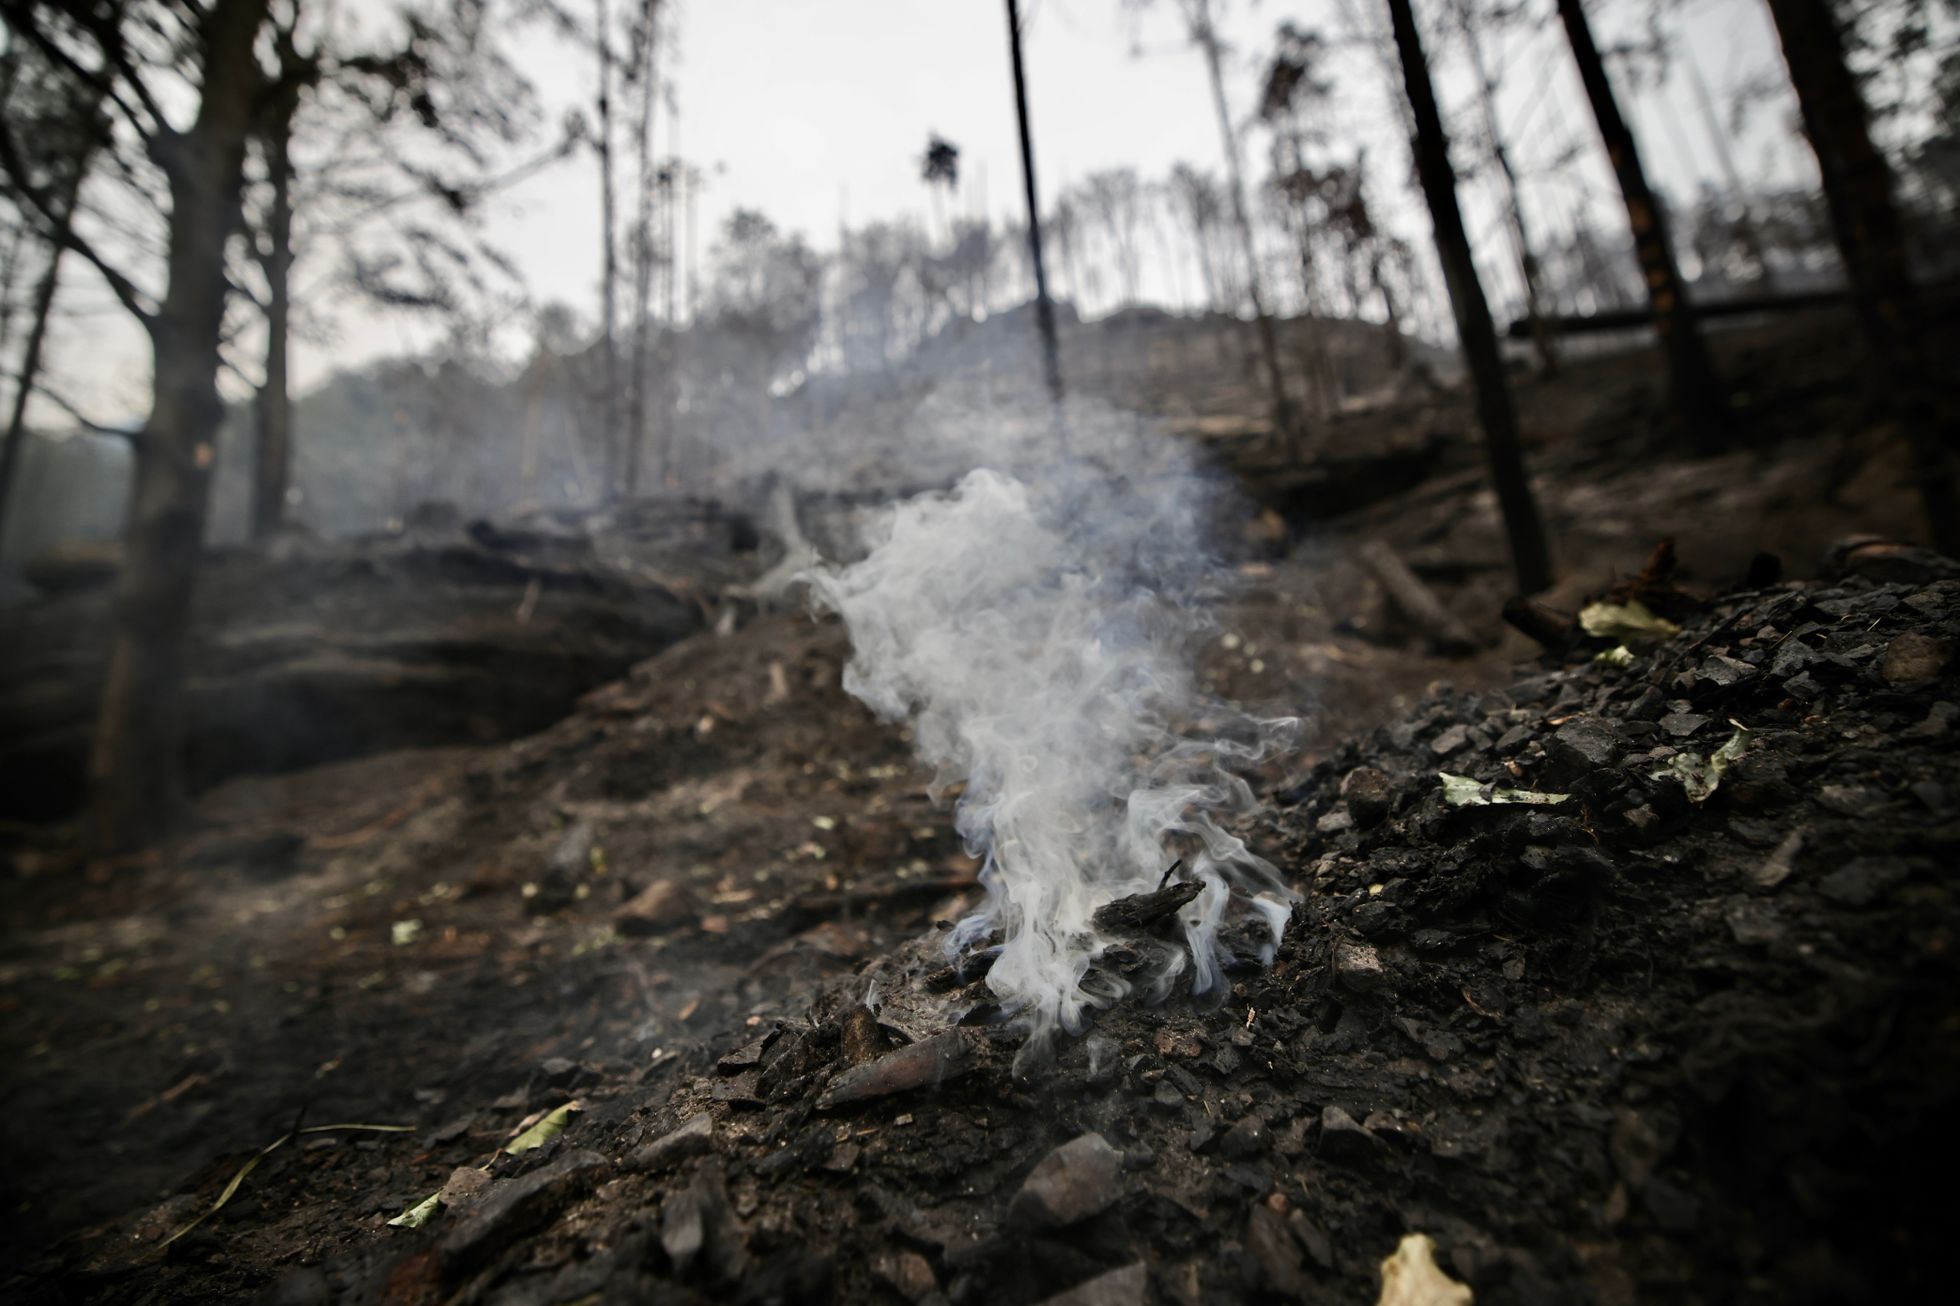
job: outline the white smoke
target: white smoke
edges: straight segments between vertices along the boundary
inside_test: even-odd
[[[943,788],[963,784],[956,821],[971,853],[984,858],[988,904],[954,931],[951,947],[965,947],[998,928],[1004,946],[987,979],[1003,1007],[1024,1017],[1038,1042],[1058,1028],[1078,1033],[1088,1011],[1128,990],[1109,967],[1091,971],[1108,944],[1090,918],[1111,900],[1157,889],[1176,862],[1205,888],[1181,915],[1187,953],[1164,947],[1141,979],[1161,995],[1187,969],[1199,992],[1217,983],[1222,922],[1250,913],[1275,945],[1293,900],[1277,873],[1218,821],[1253,804],[1249,787],[1233,769],[1257,759],[1280,722],[1255,722],[1202,700],[1188,658],[1207,596],[1225,573],[1208,560],[1203,534],[1215,491],[1168,442],[1076,418],[1067,430],[1077,456],[1036,460],[1012,473],[972,470],[949,491],[924,494],[884,511],[871,528],[862,561],[812,574],[814,589],[846,621],[854,646],[845,687],[884,717],[910,722],[917,750]]]

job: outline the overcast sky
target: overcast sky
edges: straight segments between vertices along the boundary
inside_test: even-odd
[[[930,212],[919,163],[930,131],[962,148],[963,204],[997,217],[1022,215],[1004,0],[714,0],[678,8],[680,151],[712,172],[700,215],[705,238],[734,206],[757,208],[819,245],[832,245],[839,223]],[[1180,159],[1215,168],[1221,149],[1203,61],[1185,39],[1175,0],[1137,7],[1120,0],[1028,0],[1023,9],[1031,104],[1044,200],[1092,170],[1125,164],[1158,176]],[[508,222],[539,295],[590,303],[598,273],[593,239],[596,173],[570,167],[511,196]],[[1524,169],[1549,159],[1580,129],[1591,132],[1549,0],[1535,0],[1547,21],[1536,29],[1492,37],[1490,49],[1523,127],[1514,146]],[[1248,117],[1277,25],[1286,20],[1345,39],[1350,15],[1385,22],[1379,0],[1218,0],[1217,9],[1231,49],[1229,84],[1235,118]],[[1760,0],[1698,0],[1685,28],[1712,83],[1726,88],[1773,64]],[[1353,48],[1336,57],[1338,131],[1385,164],[1384,180],[1402,181],[1404,156],[1386,100],[1387,76],[1374,52]],[[1649,148],[1663,185],[1715,176],[1715,164],[1691,105],[1681,105],[1679,126],[1637,102],[1641,124],[1657,118]],[[1745,143],[1746,165],[1757,177],[1801,165],[1778,131],[1764,130]],[[591,78],[575,54],[563,51],[535,75],[555,98],[576,94]],[[1413,218],[1414,197],[1403,185],[1377,183],[1376,191]],[[1445,74],[1460,61],[1452,45],[1431,54]],[[1448,8],[1429,0],[1417,7],[1439,21]],[[1595,188],[1606,180],[1598,171],[1577,181]],[[1647,9],[1622,3],[1629,17]]]
[[[1001,217],[1022,215],[1004,0],[690,0],[672,6],[678,58],[665,62],[682,113],[663,117],[661,144],[708,171],[699,211],[702,263],[721,220],[736,206],[759,209],[822,248],[834,245],[839,224],[931,213],[919,163],[930,132],[960,146],[965,209]],[[1215,169],[1221,150],[1202,58],[1186,42],[1174,0],[1139,9],[1120,0],[1027,0],[1022,11],[1043,200],[1095,169],[1126,165],[1156,177],[1180,159]],[[1528,175],[1575,140],[1587,147],[1589,165],[1535,182],[1534,200],[1561,212],[1614,198],[1549,0],[1532,0],[1539,24],[1492,37],[1487,53],[1504,73],[1506,130]],[[593,317],[599,268],[597,170],[588,154],[562,164],[496,200],[488,231],[517,261],[536,302],[562,301]],[[1430,229],[1407,182],[1406,150],[1388,106],[1389,76],[1373,50],[1350,43],[1335,60],[1337,137],[1378,161],[1373,196],[1405,234],[1426,242]],[[1351,18],[1385,26],[1380,0],[1215,0],[1231,51],[1228,68],[1234,117],[1248,118],[1276,27],[1286,19],[1346,42]],[[1718,95],[1763,74],[1780,75],[1760,0],[1692,0],[1679,29]],[[105,312],[64,330],[60,375],[88,389],[105,417],[140,416],[146,356],[136,335]],[[1631,94],[1633,115],[1659,182],[1682,193],[1718,176],[1706,133],[1680,81],[1674,87]],[[295,374],[303,389],[341,366],[420,347],[427,329],[403,318],[343,311],[334,340],[296,343]],[[569,106],[590,110],[590,56],[540,35],[524,36],[522,61],[555,120]],[[1786,131],[1787,109],[1758,114],[1740,152],[1751,181],[1802,179],[1809,162]],[[1447,107],[1466,134],[1472,125],[1453,29],[1430,40]],[[1492,235],[1481,252],[1500,299],[1507,273],[1486,186],[1464,187],[1473,235]],[[1601,9],[1602,39],[1643,19],[1650,6],[1622,3]],[[1427,23],[1440,24],[1449,12],[1442,0],[1417,0]],[[1159,268],[1146,276],[1146,296],[1170,289]],[[1263,147],[1256,136],[1247,154],[1257,172]],[[1657,108],[1669,96],[1679,111],[1670,117]]]

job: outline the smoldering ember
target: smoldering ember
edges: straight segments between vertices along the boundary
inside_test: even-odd
[[[1922,0],[1027,0],[722,0],[5,0],[0,55],[0,1149],[5,1302],[943,1304],[1903,1302],[1947,1297],[1960,1075],[1960,393],[1960,23]]]

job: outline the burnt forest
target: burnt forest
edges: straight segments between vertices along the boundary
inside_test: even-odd
[[[1946,0],[0,0],[0,1303],[588,1306],[615,1304],[1596,1306],[1933,1302],[1950,1291],[1960,1080],[1960,77],[1960,10]]]

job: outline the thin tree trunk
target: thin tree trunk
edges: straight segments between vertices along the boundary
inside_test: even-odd
[[[28,245],[29,224],[25,210],[17,208],[16,221],[7,231],[5,253],[0,255],[0,356],[6,352],[11,343],[16,308],[14,298],[15,281],[21,271],[21,256]],[[0,54],[0,112],[8,112],[19,68],[19,54],[15,47]]]
[[[1657,335],[1668,370],[1672,404],[1679,419],[1702,451],[1711,452],[1725,446],[1729,418],[1726,402],[1703,339],[1674,254],[1666,217],[1649,185],[1634,137],[1620,110],[1580,0],[1556,0],[1578,70],[1626,206],[1635,247],[1655,319]]]
[[[1547,376],[1557,373],[1558,361],[1551,334],[1543,328],[1544,311],[1539,265],[1522,202],[1520,183],[1499,127],[1496,84],[1488,68],[1480,38],[1474,29],[1465,0],[1455,0],[1453,10],[1465,41],[1479,93],[1479,100],[1490,152],[1504,186],[1509,224],[1525,293],[1525,309],[1533,343],[1542,370]]]
[[[683,159],[680,130],[681,120],[678,103],[669,98],[669,172],[665,198],[665,267],[667,306],[658,355],[659,370],[658,415],[664,434],[652,449],[652,472],[655,483],[665,485],[680,477],[680,424],[684,337],[680,327],[691,291],[684,283],[689,255],[686,242],[691,240],[692,204],[689,170]]]
[[[607,0],[596,0],[599,77],[597,96],[598,139],[597,147],[601,176],[602,222],[602,320],[603,376],[602,417],[607,479],[604,495],[608,500],[617,496],[626,471],[626,450],[622,447],[619,420],[619,371],[617,289],[616,203],[613,164],[612,86],[613,82],[610,15]]]
[[[260,263],[268,284],[267,333],[263,383],[257,397],[257,431],[251,512],[252,538],[264,541],[282,526],[290,479],[292,411],[289,378],[290,308],[290,273],[294,261],[290,146],[295,98],[281,105],[265,136],[267,166],[273,194],[268,230],[270,247]]]
[[[1728,133],[1724,130],[1712,96],[1690,45],[1685,45],[1681,51],[1705,129],[1725,178],[1730,192],[1738,206],[1738,229],[1753,261],[1758,267],[1758,279],[1765,288],[1772,286],[1776,280],[1746,188],[1735,159]]]
[[[1301,327],[1304,344],[1302,360],[1316,412],[1323,417],[1333,412],[1334,378],[1326,344],[1321,288],[1312,245],[1312,234],[1304,201],[1296,203],[1289,201],[1299,259],[1303,309]],[[1285,135],[1293,173],[1297,176],[1305,173],[1303,131],[1296,110],[1289,113]]]
[[[60,267],[92,155],[92,146],[79,153],[57,201],[60,206],[55,230],[50,234],[46,267],[37,286],[7,429],[0,450],[0,546],[4,542],[13,486],[26,437],[26,413],[37,381],[48,327],[57,293]]]
[[[1060,406],[1064,393],[1054,312],[1047,282],[1035,160],[1022,52],[1018,0],[1006,0],[1025,201],[1027,207],[1029,252],[1035,285],[1035,313],[1041,341],[1044,381],[1053,405]]]
[[[1385,320],[1384,326],[1387,334],[1385,354],[1390,375],[1399,375],[1409,362],[1408,344],[1402,330],[1400,306],[1387,277],[1383,275],[1381,253],[1375,252],[1370,263],[1370,279],[1383,301]]]
[[[1283,440],[1294,441],[1304,435],[1286,389],[1280,363],[1276,328],[1264,301],[1244,182],[1239,143],[1232,123],[1225,91],[1219,44],[1210,9],[1210,0],[1189,0],[1188,16],[1191,32],[1205,56],[1224,152],[1231,203],[1247,277],[1247,287],[1256,320],[1261,356],[1267,376],[1275,434]]]
[[[252,50],[268,10],[268,0],[210,0],[197,21],[202,98],[194,124],[182,135],[160,137],[152,146],[163,159],[172,200],[166,264],[168,287],[156,315],[147,321],[154,351],[153,409],[137,444],[125,563],[118,579],[110,657],[89,757],[88,842],[102,850],[137,847],[166,833],[182,811],[185,648],[223,405],[216,386],[226,294],[225,246],[239,222],[244,159],[260,88]]]
[[[27,244],[27,223],[25,215],[21,214],[18,221],[7,232],[5,253],[0,255],[0,354],[4,354],[10,346],[16,309],[14,299],[14,284],[20,272],[21,255]]]
[[[1552,581],[1549,545],[1525,468],[1516,418],[1494,327],[1462,220],[1448,145],[1409,0],[1388,0],[1395,42],[1414,123],[1414,151],[1419,179],[1434,223],[1436,243],[1460,340],[1475,390],[1479,417],[1486,436],[1493,484],[1501,509],[1520,593],[1529,594],[1546,588]]]
[[[1846,58],[1843,36],[1828,0],[1768,0],[1798,100],[1804,128],[1814,150],[1852,298],[1865,337],[1875,380],[1901,421],[1910,442],[1932,537],[1941,550],[1960,557],[1960,497],[1956,496],[1952,431],[1943,427],[1914,320],[1917,305],[1904,230],[1894,200],[1890,170],[1871,137],[1868,109]]]
[[[640,98],[635,126],[637,177],[637,212],[633,228],[634,274],[634,303],[627,396],[625,492],[629,499],[640,493],[646,449],[648,371],[652,344],[651,301],[654,244],[652,230],[656,185],[653,151],[657,81],[655,74],[657,38],[651,26],[656,17],[656,5],[647,0],[641,20],[649,26],[641,36],[646,46],[636,51]]]

